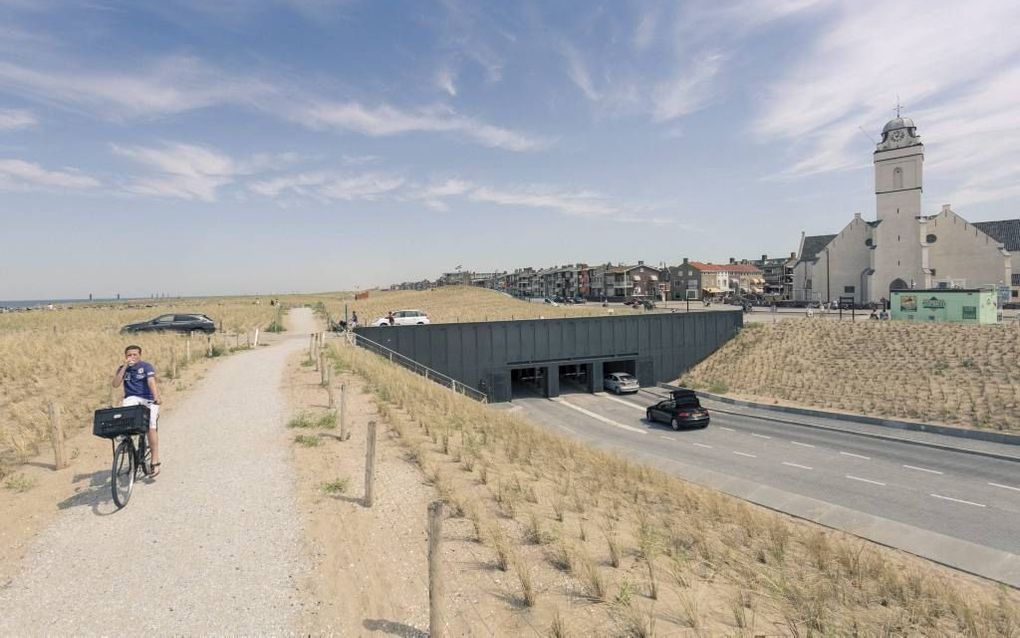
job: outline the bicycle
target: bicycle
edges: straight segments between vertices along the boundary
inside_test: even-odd
[[[118,508],[123,508],[130,498],[134,482],[143,475],[148,476],[152,473],[151,456],[151,450],[148,445],[146,434],[120,436],[110,440],[113,445],[113,461],[111,473],[111,485],[113,499]],[[135,436],[139,440],[135,444]]]
[[[146,436],[148,432],[151,413],[147,405],[136,405],[97,410],[94,415],[93,434],[100,437],[110,439],[113,451],[113,461],[111,469],[111,487],[113,499],[118,508],[123,508],[129,501],[135,480],[141,475],[149,476],[152,472],[151,453]]]

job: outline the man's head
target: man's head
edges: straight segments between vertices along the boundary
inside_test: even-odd
[[[125,350],[125,357],[132,365],[140,360],[141,353],[142,351],[141,347],[134,345],[129,345]]]

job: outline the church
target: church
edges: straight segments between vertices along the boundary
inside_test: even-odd
[[[1009,301],[1020,302],[1020,219],[971,223],[952,210],[947,203],[934,215],[922,215],[924,147],[913,120],[898,115],[882,129],[882,137],[874,153],[876,220],[867,222],[859,213],[837,234],[808,236],[802,233],[793,274],[793,296],[795,300],[821,302],[837,301],[842,297],[853,297],[857,304],[879,303],[890,298],[890,291],[908,289],[1009,287]]]

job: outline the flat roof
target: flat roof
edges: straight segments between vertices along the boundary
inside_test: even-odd
[[[936,288],[934,289],[901,289],[891,290],[890,293],[967,293],[984,292],[995,293],[996,291],[992,289],[974,289],[942,288]]]

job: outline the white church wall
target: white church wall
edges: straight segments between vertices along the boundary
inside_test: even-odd
[[[936,282],[948,279],[966,280],[966,287],[972,288],[1003,283],[1009,284],[1012,270],[1011,257],[1000,248],[1001,244],[981,231],[951,210],[945,209],[925,224],[925,239],[934,234],[935,241],[928,244],[929,264],[936,271],[933,278]]]
[[[816,271],[823,271],[817,279],[824,281],[824,287],[818,287],[825,301],[837,300],[842,296],[853,296],[858,303],[866,300],[862,298],[863,273],[870,268],[870,250],[866,245],[866,240],[870,234],[868,225],[858,214],[828,245],[820,255]]]

